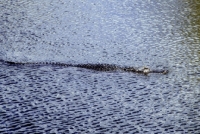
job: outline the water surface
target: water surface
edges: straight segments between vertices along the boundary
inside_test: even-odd
[[[101,72],[84,69],[70,67],[68,68],[48,65],[36,66],[11,66],[0,61],[0,133],[7,133],[115,133],[200,133],[200,61],[199,28],[200,24],[198,19],[199,13],[199,3],[197,1],[191,2],[186,0],[160,1],[149,0],[145,1],[134,0],[108,0],[96,1],[88,0],[84,1],[78,0],[62,0],[54,2],[49,0],[43,1],[35,0],[7,1],[3,0],[0,4],[0,59],[18,62],[58,62],[78,64],[81,63],[105,63],[137,67],[148,66],[153,69],[168,69],[170,73],[166,75],[158,74],[151,74],[147,76],[137,74],[122,72]]]

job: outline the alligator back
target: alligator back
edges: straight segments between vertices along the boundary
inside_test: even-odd
[[[76,67],[88,69],[99,71],[113,71],[120,70],[125,72],[129,72],[140,73],[147,75],[149,73],[158,73],[167,74],[168,72],[168,70],[151,70],[147,73],[143,70],[139,70],[133,67],[123,67],[112,64],[70,64],[55,62],[37,62],[33,63],[29,62],[23,63],[19,62],[5,61],[4,62],[10,65],[52,65],[68,67]]]

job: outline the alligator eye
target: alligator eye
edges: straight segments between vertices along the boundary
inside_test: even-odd
[[[150,71],[150,69],[148,68],[144,68],[143,72],[144,74],[148,74]]]
[[[167,74],[168,72],[168,70],[164,70],[163,73],[163,74]]]

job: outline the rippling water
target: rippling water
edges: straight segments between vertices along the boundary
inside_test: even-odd
[[[82,63],[105,63],[136,67],[147,66],[153,69],[160,69],[167,68],[170,73],[166,75],[158,74],[151,74],[147,76],[123,72],[101,72],[78,68],[71,67],[67,68],[56,66],[47,65],[37,66],[12,66],[0,61],[0,133],[196,133],[200,133],[200,61],[199,17],[200,3],[197,1],[178,0],[170,1],[160,1],[148,0],[144,1],[134,0],[105,0],[99,1],[87,0],[83,1],[79,0],[62,0],[53,2],[49,0],[42,1],[36,0],[20,0],[15,1],[9,0],[2,0],[0,4],[0,59],[18,62],[60,62],[77,64]]]

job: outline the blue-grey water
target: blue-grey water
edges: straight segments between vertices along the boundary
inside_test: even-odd
[[[43,1],[39,0],[0,0],[0,7],[0,109],[0,133],[4,134],[19,133],[68,133],[72,134],[117,133],[138,133],[143,134],[149,133],[200,134],[200,35],[199,28],[200,4],[197,0],[192,1],[188,0],[175,0],[171,1],[167,0],[101,0],[97,1],[91,0],[61,0],[57,1],[47,0]],[[153,69],[169,69],[168,75],[158,74],[151,74],[147,76],[125,72],[101,72],[79,68],[71,67],[64,67],[48,65],[39,65],[18,66],[6,64],[2,60],[18,62],[57,62],[77,64],[84,63],[104,63],[138,67],[147,66]]]

